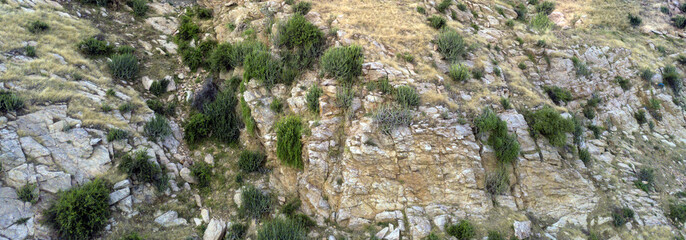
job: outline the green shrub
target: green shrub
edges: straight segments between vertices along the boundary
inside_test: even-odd
[[[470,77],[470,72],[468,68],[462,64],[452,64],[449,70],[449,76],[455,81],[460,82],[464,82],[468,80],[471,76]]]
[[[244,73],[243,78],[247,80],[254,79],[252,78],[259,80],[265,87],[269,88],[273,85],[277,83],[291,83],[286,81],[282,78],[283,70],[280,62],[272,57],[270,53],[266,51],[256,51],[246,56],[244,63]]]
[[[589,119],[591,119],[591,120],[595,118],[596,114],[595,115],[595,110],[592,106],[587,104],[588,105],[585,105],[582,111],[584,116]]]
[[[551,145],[559,147],[564,145],[566,142],[566,133],[572,132],[574,128],[574,125],[572,121],[568,119],[564,119],[556,110],[547,106],[535,112],[526,114],[525,117],[530,127],[531,131],[534,136],[538,134],[542,135],[548,139]]]
[[[452,0],[442,0],[441,2],[436,8],[438,12],[443,13],[449,8],[452,3]]]
[[[323,91],[320,87],[316,85],[312,85],[309,89],[306,96],[306,101],[308,109],[313,112],[318,114],[319,112],[319,99]]]
[[[638,111],[634,113],[634,117],[640,125],[647,123],[647,119],[646,117],[645,110],[641,109],[638,110]]]
[[[552,21],[549,19],[547,15],[542,13],[537,13],[531,20],[530,24],[531,28],[539,32],[545,32],[549,29],[554,25]]]
[[[79,187],[75,187],[65,192],[58,192],[56,201],[44,212],[46,219],[46,223],[55,230],[61,239],[90,239],[107,225],[110,216],[109,199],[109,190],[106,183],[100,179],[96,179]]]
[[[591,160],[591,156],[588,150],[589,149],[579,149],[579,157],[582,162],[587,166],[588,166]]]
[[[370,91],[378,90],[382,93],[385,94],[389,93],[393,93],[395,89],[389,82],[387,76],[386,76],[379,78],[377,81],[373,82],[369,82],[367,86],[367,90]]]
[[[24,102],[22,98],[18,96],[14,93],[9,91],[0,90],[0,112],[4,113],[7,112],[12,111],[16,111],[22,109],[24,106]]]
[[[176,103],[171,103],[166,106],[160,101],[156,99],[148,99],[150,100],[146,100],[146,105],[152,110],[156,113],[159,114],[169,116],[173,116],[175,113]]]
[[[615,79],[615,80],[620,86],[624,91],[629,90],[631,86],[629,80],[624,78],[620,76],[616,76]]]
[[[403,53],[398,54],[398,57],[406,62],[410,63],[414,63],[415,59],[415,57],[411,54],[407,52]]]
[[[465,11],[467,10],[467,6],[464,3],[460,2],[458,3],[457,4],[457,8],[461,11]]]
[[[669,211],[668,216],[673,222],[678,223],[683,223],[686,219],[686,205],[684,204],[673,203],[669,204]]]
[[[420,102],[420,98],[415,89],[408,86],[402,85],[404,86],[400,86],[396,89],[395,94],[396,102],[402,107],[407,108],[419,106]]]
[[[196,70],[204,65],[203,55],[199,48],[197,48],[189,47],[181,51],[182,62],[187,66],[188,66],[191,71],[196,71]]]
[[[225,143],[235,143],[240,138],[240,120],[235,111],[236,111],[237,100],[232,91],[225,91],[219,93],[213,102],[205,105],[203,113],[206,115],[210,125],[211,132],[212,137],[218,141]]]
[[[474,124],[480,134],[490,133],[487,143],[494,148],[495,153],[499,163],[506,164],[512,162],[519,154],[520,147],[515,135],[507,134],[507,123],[504,121],[499,119],[495,113],[490,108],[486,108],[474,121]]]
[[[125,45],[121,46],[116,49],[116,53],[121,54],[133,54],[135,51],[136,50],[132,47],[128,45]]]
[[[283,110],[283,104],[280,98],[274,97],[271,103],[270,104],[270,109],[275,113],[281,113]]]
[[[86,4],[93,4],[104,7],[108,6],[112,1],[113,0],[79,0],[81,3]]]
[[[251,114],[251,110],[246,101],[242,98],[241,99],[240,103],[241,111],[241,117],[244,124],[248,133],[253,134],[254,134],[256,124]]]
[[[27,184],[17,190],[18,199],[24,202],[29,202],[33,204],[37,202],[39,195],[39,190],[37,189],[35,184]]]
[[[429,25],[434,28],[436,29],[440,29],[446,26],[446,19],[440,16],[436,15],[434,16],[432,16],[427,19],[429,21]]]
[[[319,29],[318,27],[311,23],[302,15],[297,14],[288,19],[288,21],[284,24],[279,26],[277,41],[279,46],[291,49],[298,47],[298,48],[302,48],[306,46],[318,46],[324,43],[323,33]],[[296,8],[301,5],[309,6],[310,2],[301,2],[296,5]]]
[[[268,48],[262,43],[258,41],[242,41],[234,44],[231,53],[231,58],[230,56],[232,66],[242,66],[244,63],[246,57],[250,54],[257,51],[268,51]]]
[[[474,79],[479,80],[484,77],[484,69],[481,67],[475,67],[471,69],[471,75]]]
[[[110,54],[114,50],[113,46],[109,45],[109,43],[103,40],[96,39],[95,37],[90,37],[81,41],[78,45],[80,51],[85,54],[91,56],[102,56]]]
[[[107,141],[110,142],[114,141],[121,140],[128,138],[129,134],[127,131],[121,129],[115,128],[110,128],[107,135]]]
[[[528,11],[526,5],[520,3],[515,6],[514,11],[515,11],[517,15],[516,20],[525,21],[527,12]]]
[[[638,179],[634,181],[634,185],[638,188],[646,192],[649,192],[652,188],[654,181],[655,175],[654,177],[654,169],[650,168],[641,168],[636,174],[636,178]]]
[[[642,24],[642,19],[638,16],[634,15],[630,13],[628,15],[628,19],[630,24],[632,27],[636,27]]]
[[[292,220],[281,218],[279,217],[267,222],[258,229],[257,234],[257,240],[271,240],[275,239],[284,240],[303,240],[307,239],[307,232],[303,226]]]
[[[377,126],[382,132],[386,134],[390,134],[392,130],[398,127],[407,126],[411,125],[412,119],[412,115],[409,109],[390,105],[386,105],[379,108],[375,114],[373,115],[374,121]]]
[[[49,25],[46,23],[40,20],[36,20],[36,21],[31,22],[28,27],[28,31],[35,34],[44,32],[50,29]]]
[[[536,5],[536,11],[537,13],[541,13],[547,15],[549,15],[554,11],[555,7],[555,3],[550,1],[545,1],[541,3]]]
[[[139,236],[138,233],[134,232],[132,232],[119,239],[120,240],[144,240],[145,238]]]
[[[232,57],[234,50],[233,46],[229,43],[224,43],[217,45],[211,53],[208,59],[208,63],[210,70],[217,73],[222,70],[231,71],[235,66]]]
[[[489,231],[488,234],[488,240],[506,240],[505,237],[501,236],[503,235],[499,233],[501,232],[495,231]]]
[[[653,118],[659,121],[663,120],[662,119],[662,115],[660,112],[661,104],[660,100],[656,99],[655,97],[651,97],[651,99],[649,99],[649,103],[646,107]]]
[[[298,198],[292,198],[283,205],[280,210],[281,213],[290,218],[294,216],[297,209],[298,210],[300,208],[301,204],[301,200]]]
[[[156,163],[150,160],[151,158],[144,149],[134,152],[133,156],[129,154],[124,155],[118,167],[119,170],[129,175],[133,179],[142,182],[152,183],[156,183],[163,180],[164,174],[160,166]]]
[[[147,4],[147,0],[132,0],[130,1],[131,7],[135,15],[139,17],[144,17],[146,14],[149,8]]]
[[[663,76],[662,76],[664,84],[668,86],[673,90],[676,95],[679,95],[681,91],[683,84],[680,78],[682,78],[681,77],[674,66],[670,65],[663,67]]]
[[[159,96],[167,92],[166,91],[169,81],[165,79],[162,80],[158,81],[154,81],[151,85],[149,91],[154,94],[154,95]]]
[[[586,65],[585,63],[581,62],[582,61],[575,56],[571,58],[574,67],[576,71],[577,76],[588,76],[590,75],[590,71]]]
[[[686,27],[686,17],[679,15],[673,18],[672,19],[674,26],[680,29],[684,29],[682,28]]]
[[[686,65],[686,56],[681,54],[679,54],[676,58],[676,62],[677,62],[682,65]]]
[[[417,6],[416,9],[417,12],[421,14],[426,14],[426,10],[425,8],[421,6]]]
[[[213,14],[211,9],[210,9],[199,7],[196,6],[194,10],[196,16],[200,19],[209,19],[213,17]]]
[[[205,115],[201,113],[195,113],[190,116],[188,120],[184,125],[184,139],[189,145],[193,145],[201,141],[210,135],[211,131],[210,127],[211,123],[210,119]]]
[[[133,80],[139,72],[139,67],[137,58],[131,54],[118,54],[111,57],[111,61],[108,65],[112,76],[118,79],[127,80]]]
[[[271,205],[272,201],[270,195],[261,191],[253,186],[249,186],[244,188],[241,194],[242,203],[240,207],[239,212],[241,216],[255,218],[259,218],[263,216],[271,211]]]
[[[348,109],[351,105],[352,107],[353,100],[355,96],[355,91],[353,88],[347,87],[342,87],[337,90],[336,95],[336,106],[340,108]]]
[[[254,172],[260,170],[266,161],[266,155],[260,152],[255,151],[243,150],[239,156],[238,165],[240,170],[246,173]]]
[[[276,124],[277,142],[277,156],[281,161],[285,165],[301,169],[303,168],[301,135],[302,127],[301,119],[296,116],[286,116],[279,120],[280,121]]]
[[[345,83],[352,84],[354,79],[362,74],[362,65],[364,58],[362,48],[356,45],[350,45],[352,46],[330,48],[326,50],[321,60],[321,65],[324,71],[333,77],[337,78]]]
[[[682,13],[686,13],[686,3],[681,3],[678,7],[679,9]]]
[[[311,3],[309,2],[298,2],[293,8],[294,13],[299,14],[304,16],[305,15],[311,10]]]
[[[546,93],[551,99],[555,104],[559,105],[562,103],[566,103],[572,100],[572,96],[570,91],[556,86],[543,86],[544,90]]]
[[[511,29],[513,28],[515,24],[514,20],[510,19],[508,19],[505,23],[506,26]]]
[[[467,220],[460,220],[458,223],[447,227],[446,232],[451,236],[455,237],[459,240],[465,240],[472,239],[475,235],[475,230],[473,225]]]
[[[493,172],[486,174],[486,182],[485,187],[487,192],[493,197],[505,193],[509,190],[509,176],[505,168],[499,167]]]
[[[208,164],[203,161],[197,161],[192,165],[191,170],[191,174],[195,179],[197,182],[199,188],[208,188],[210,185],[212,174],[212,167]]]
[[[118,109],[121,113],[125,113],[132,112],[136,110],[138,106],[130,102],[127,102],[120,105],[119,105]]]
[[[665,6],[661,6],[660,8],[660,12],[661,12],[665,14],[670,14],[670,12],[669,8]]]
[[[467,51],[467,47],[465,41],[456,31],[447,29],[442,31],[439,35],[436,41],[437,47],[438,52],[441,53],[446,60],[452,63],[456,62],[461,59],[465,55]]]
[[[234,223],[227,229],[226,234],[224,240],[239,240],[243,239],[249,227],[244,224],[240,223]]]
[[[185,41],[189,41],[193,39],[197,39],[200,32],[200,30],[199,26],[192,21],[192,20],[189,16],[183,15],[181,18],[180,23],[176,37],[178,40]]]
[[[619,227],[624,225],[628,222],[632,220],[634,216],[634,212],[632,209],[628,208],[614,208],[612,212],[613,222],[614,227]]]
[[[154,141],[158,141],[171,134],[171,128],[168,122],[163,115],[156,114],[153,118],[144,125],[144,131],[149,140]]]
[[[501,97],[500,101],[501,105],[503,108],[503,109],[507,110],[512,109],[512,106],[509,100],[509,98]]]

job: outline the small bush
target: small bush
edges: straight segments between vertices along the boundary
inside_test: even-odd
[[[125,113],[132,112],[136,110],[138,106],[130,102],[127,102],[120,105],[119,105],[118,109],[121,113]]]
[[[11,111],[16,111],[21,109],[24,107],[24,103],[23,99],[12,92],[1,90],[0,91],[0,112],[5,113]]]
[[[197,161],[192,165],[191,170],[191,175],[195,178],[198,183],[198,187],[201,188],[208,188],[210,185],[210,183],[212,175],[212,167],[208,164],[202,161]]]
[[[301,119],[296,116],[288,116],[283,118],[276,124],[277,142],[277,156],[283,164],[300,169],[303,168],[301,135],[302,127]]]
[[[634,27],[640,26],[642,22],[642,19],[638,16],[634,15],[630,13],[628,15],[628,19],[631,26]]]
[[[615,208],[612,213],[613,220],[613,224],[615,227],[619,227],[624,225],[628,222],[632,220],[634,216],[634,212],[632,209],[628,208]]]
[[[267,222],[261,227],[257,230],[257,240],[270,240],[274,239],[285,240],[303,240],[307,239],[307,232],[305,228],[300,224],[293,220],[282,218],[279,217]]]
[[[669,203],[669,211],[668,216],[673,222],[678,223],[683,223],[686,219],[686,205],[684,204],[671,203],[670,205]]]
[[[509,190],[509,176],[505,168],[500,167],[495,171],[487,174],[485,187],[488,193],[493,197],[505,193]]]
[[[46,223],[57,232],[61,239],[90,239],[107,225],[110,216],[109,199],[109,190],[106,183],[100,179],[96,179],[79,187],[75,187],[65,192],[58,192],[56,201],[45,211]]]
[[[468,80],[471,76],[470,72],[468,68],[462,64],[452,64],[449,70],[449,76],[455,81],[460,82],[464,82]]]
[[[681,3],[678,7],[679,9],[682,13],[686,13],[686,3]]]
[[[674,66],[670,65],[663,67],[663,76],[662,76],[664,84],[672,88],[672,89],[676,95],[679,95],[681,91],[683,84],[680,78],[682,78],[681,77]]]
[[[537,13],[531,20],[530,24],[531,28],[539,32],[545,32],[553,26],[553,22],[549,19],[547,15],[542,13]]]
[[[588,166],[591,160],[591,156],[588,150],[589,149],[579,149],[579,157],[582,162],[587,166]]]
[[[192,115],[184,125],[184,139],[189,145],[193,145],[201,141],[210,135],[211,131],[210,126],[211,126],[210,119],[205,115],[201,113],[197,113]]]
[[[499,163],[506,164],[512,162],[519,154],[520,147],[515,135],[511,135],[507,133],[507,123],[504,121],[499,119],[495,113],[491,109],[487,108],[474,120],[474,124],[480,134],[490,133],[487,143],[494,148]]]
[[[342,87],[337,90],[336,95],[336,106],[340,108],[347,109],[351,106],[352,106],[353,100],[355,96],[355,90],[349,87]]]
[[[396,89],[395,94],[396,102],[402,107],[406,108],[419,106],[420,102],[420,98],[415,89],[408,86],[400,86]]]
[[[248,80],[253,78],[259,80],[265,87],[269,88],[277,83],[291,83],[285,81],[282,77],[283,69],[280,62],[272,57],[270,53],[266,51],[256,51],[246,56],[244,63],[244,69],[245,69],[243,77],[244,79]]]
[[[685,26],[686,28],[686,17],[679,15],[673,18],[672,19],[673,23],[676,28],[683,29]]]
[[[489,231],[488,234],[488,240],[506,240],[505,237],[503,237],[501,233],[497,231]]]
[[[134,232],[132,232],[119,239],[120,240],[145,240],[144,238],[139,236],[138,233]]]
[[[271,103],[270,104],[270,109],[275,113],[281,113],[283,110],[283,104],[280,98],[274,97]]]
[[[452,63],[456,62],[462,58],[466,54],[467,50],[466,44],[464,40],[456,31],[452,30],[444,30],[438,37],[436,41],[438,52],[441,53],[446,60]]]
[[[132,0],[130,3],[132,8],[135,15],[139,17],[144,17],[146,14],[149,8],[147,4],[147,0]]]
[[[301,202],[299,198],[292,198],[284,204],[281,208],[280,212],[286,216],[290,218],[294,216],[295,215],[295,211],[299,209],[301,205]]]
[[[278,45],[290,49],[296,48],[297,47],[302,48],[306,46],[318,46],[323,44],[324,39],[323,34],[318,27],[311,23],[302,15],[297,14],[292,17],[284,24],[279,27],[277,39]],[[306,6],[310,6],[310,2],[301,2],[296,5],[296,8],[301,5]]]
[[[634,182],[635,186],[644,191],[647,192],[651,190],[653,185],[655,176],[654,171],[654,169],[650,168],[642,168],[636,173],[636,178],[638,179]]]
[[[241,113],[241,117],[246,129],[248,133],[253,134],[254,134],[256,124],[251,114],[251,110],[246,101],[242,98],[241,99],[240,103]]]
[[[96,39],[95,37],[91,37],[81,41],[78,45],[81,52],[87,55],[92,56],[101,56],[110,54],[114,50],[113,46],[109,45],[109,43],[103,40]]]
[[[647,68],[645,68],[641,71],[640,76],[644,81],[650,81],[655,74],[653,71]]]
[[[541,3],[536,5],[536,11],[537,13],[541,13],[547,15],[549,15],[554,11],[555,7],[555,3],[550,1],[545,1]]]
[[[193,39],[197,39],[200,32],[200,29],[198,25],[194,23],[190,17],[185,15],[181,17],[180,23],[176,37],[178,40],[185,41],[189,41]]]
[[[298,2],[293,8],[294,13],[299,14],[304,16],[305,15],[311,10],[311,3],[309,2]]]
[[[232,57],[234,51],[234,47],[229,43],[223,43],[216,46],[212,52],[211,52],[207,62],[208,62],[211,71],[217,73],[222,70],[231,71],[235,66]]]
[[[631,86],[629,80],[624,78],[620,76],[616,76],[615,79],[615,80],[620,86],[624,91],[629,90]]]
[[[36,21],[31,22],[28,27],[28,31],[35,34],[44,32],[50,29],[49,25],[46,23],[40,20],[36,20]]]
[[[229,144],[238,141],[240,134],[240,119],[236,114],[236,106],[238,101],[232,91],[221,91],[214,102],[205,105],[203,113],[207,116],[210,126],[212,138],[216,139],[218,141]]]
[[[461,220],[456,224],[452,225],[446,228],[446,232],[451,236],[455,237],[459,240],[465,240],[472,239],[475,235],[475,229],[473,225],[467,220]]]
[[[131,54],[118,54],[111,57],[111,62],[107,65],[109,65],[110,71],[113,77],[124,80],[133,80],[139,72],[139,67],[137,58]]]
[[[163,179],[164,174],[160,166],[156,163],[150,160],[151,156],[148,155],[146,151],[142,150],[134,152],[133,156],[129,154],[124,155],[118,167],[119,170],[129,175],[133,179],[142,182],[155,183]]]
[[[417,12],[421,14],[426,14],[426,10],[425,8],[421,6],[417,6],[416,9]]]
[[[665,6],[661,6],[660,8],[660,12],[662,12],[664,14],[670,14],[670,12],[669,8]]]
[[[412,114],[408,109],[396,106],[386,105],[379,108],[373,117],[374,121],[377,126],[382,132],[386,134],[390,134],[392,130],[398,127],[407,126],[411,125],[412,119]]]
[[[107,141],[110,142],[114,141],[121,140],[128,138],[129,134],[127,131],[121,129],[115,128],[110,128],[107,135]]]
[[[153,118],[144,125],[144,131],[149,140],[154,141],[158,141],[171,134],[171,128],[168,122],[163,115],[155,114]]]
[[[533,135],[539,134],[545,136],[553,146],[562,147],[566,142],[566,133],[572,132],[574,128],[574,125],[572,121],[568,119],[564,119],[557,111],[550,107],[547,106],[535,112],[526,114],[525,117],[531,129]]]
[[[260,170],[266,161],[266,155],[260,152],[255,151],[243,150],[239,156],[238,165],[240,170],[246,173],[254,172]]]
[[[475,67],[471,69],[471,75],[474,79],[479,80],[483,78],[484,74],[484,69],[481,67]]]
[[[427,19],[429,21],[429,25],[435,29],[440,29],[446,26],[446,19],[440,16],[436,15],[437,16],[432,16]]]
[[[26,184],[17,191],[18,199],[24,202],[29,202],[33,204],[37,202],[39,196],[38,194],[39,192],[35,184]]]
[[[523,3],[520,3],[515,6],[514,11],[515,11],[517,15],[516,20],[523,21],[525,21],[526,20],[527,8]]]
[[[213,17],[213,14],[211,9],[210,9],[199,7],[194,8],[195,14],[199,19],[209,19]]]
[[[248,228],[249,227],[244,224],[240,223],[234,223],[227,229],[226,234],[224,240],[242,240],[247,232]]]
[[[634,113],[634,117],[640,125],[647,123],[647,119],[646,117],[645,110],[641,109],[638,110],[638,111]]]
[[[452,3],[452,0],[442,0],[440,4],[436,7],[437,11],[443,13],[449,8]]]
[[[510,104],[509,98],[507,98],[501,97],[500,101],[501,105],[503,108],[503,109],[507,110],[512,109],[511,102]]]
[[[465,11],[467,10],[467,6],[464,3],[460,2],[458,3],[457,4],[457,8],[461,11]]]
[[[578,76],[586,76],[590,75],[590,71],[586,65],[585,63],[581,62],[582,61],[575,56],[571,58],[573,65],[576,70],[577,77]]]
[[[330,48],[326,50],[321,60],[321,65],[325,72],[331,76],[337,78],[345,83],[352,84],[354,79],[362,74],[362,64],[364,60],[363,52],[362,48],[356,45],[350,45],[352,46]]]
[[[582,111],[584,116],[589,119],[591,119],[591,120],[595,118],[596,114],[595,115],[595,110],[592,106],[587,104],[588,105],[585,105]]]
[[[187,66],[188,66],[190,70],[194,72],[205,64],[203,59],[203,55],[199,48],[197,48],[189,47],[181,51],[182,62]]]
[[[319,86],[315,85],[314,85],[309,88],[309,89],[306,96],[306,100],[308,108],[311,111],[318,114],[319,112],[319,99],[323,91]]]
[[[156,113],[162,115],[171,116],[175,115],[175,113],[176,103],[171,103],[166,106],[160,101],[156,99],[148,99],[150,100],[146,100],[146,105],[152,110]]]
[[[258,189],[253,186],[249,186],[244,188],[241,194],[242,203],[240,207],[239,212],[242,216],[254,218],[259,218],[263,216],[271,211],[271,198],[269,194],[263,193]]]
[[[556,86],[543,86],[544,90],[546,93],[551,99],[555,104],[559,105],[562,103],[566,103],[572,100],[572,96],[570,91]]]
[[[682,65],[686,65],[686,56],[681,54],[679,54],[676,59],[677,62]]]
[[[154,94],[154,95],[159,96],[167,92],[166,91],[169,81],[165,79],[162,80],[158,81],[154,81],[151,85],[149,91]]]
[[[512,19],[508,19],[505,23],[506,26],[511,29],[514,27],[515,23]]]

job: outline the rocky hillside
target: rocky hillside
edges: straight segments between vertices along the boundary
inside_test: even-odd
[[[224,1],[0,0],[0,217],[0,239],[520,239],[683,239],[686,235],[685,163],[686,125],[683,81],[686,74],[686,1],[494,1],[357,1]]]

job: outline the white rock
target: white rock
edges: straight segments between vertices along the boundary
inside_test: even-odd
[[[209,212],[207,209],[202,209],[201,212],[201,216],[203,221],[207,223],[211,222],[210,221]]]
[[[513,226],[515,232],[515,236],[520,239],[525,239],[531,236],[531,221],[514,221]]]
[[[219,240],[223,238],[225,233],[226,227],[226,223],[220,220],[216,219],[212,219],[209,223],[205,231],[203,236],[203,240]]]
[[[182,218],[178,218],[178,213],[175,211],[169,211],[154,219],[154,221],[159,224],[165,227],[171,227],[188,224],[186,220]]]

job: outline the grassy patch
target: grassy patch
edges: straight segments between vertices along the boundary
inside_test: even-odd
[[[192,146],[200,142],[204,139],[209,136],[211,132],[211,127],[210,129],[211,124],[210,119],[205,115],[201,113],[196,113],[191,115],[184,125],[184,139],[188,144]]]
[[[239,156],[239,159],[237,163],[240,170],[246,173],[254,172],[258,171],[262,168],[266,161],[266,155],[260,152],[255,151],[243,150]]]
[[[435,29],[440,29],[446,26],[446,19],[440,16],[432,16],[427,19],[429,23],[430,26]]]
[[[395,95],[396,102],[402,107],[407,108],[419,106],[420,102],[420,98],[415,89],[411,87],[402,85],[404,86],[399,86],[396,90],[394,95]]]
[[[473,224],[467,220],[460,220],[457,224],[451,225],[446,228],[446,233],[451,236],[456,238],[459,240],[465,240],[472,239],[475,235],[476,233]]]
[[[362,74],[362,64],[364,59],[362,47],[355,45],[351,45],[353,46],[329,48],[324,54],[321,60],[321,67],[328,75],[336,78],[347,84],[352,84],[354,79]]]
[[[137,75],[139,71],[139,67],[137,58],[131,54],[118,54],[111,57],[111,62],[108,63],[109,68],[112,76],[118,79],[127,80],[133,80]]]
[[[470,71],[465,65],[461,64],[452,64],[449,70],[449,75],[454,81],[461,82],[465,82],[471,77],[470,72]]]
[[[271,207],[272,201],[271,197],[268,193],[264,193],[258,189],[253,186],[249,186],[244,188],[241,194],[241,198],[242,202],[239,211],[240,215],[246,217],[256,218],[260,218],[271,211]]]
[[[544,86],[543,88],[546,93],[551,99],[555,104],[559,105],[562,103],[566,103],[572,100],[572,96],[570,91],[565,89],[563,89],[557,86]]]
[[[487,144],[493,147],[495,151],[496,157],[501,164],[507,164],[512,162],[519,154],[520,146],[516,139],[516,136],[507,132],[507,123],[499,118],[490,108],[487,108],[473,121],[480,134],[489,134]]]
[[[17,190],[18,199],[24,202],[28,202],[34,204],[37,202],[39,195],[39,190],[37,189],[35,184],[26,184]]]
[[[107,141],[109,142],[127,139],[129,135],[130,134],[126,131],[121,129],[115,128],[110,128],[107,134]]]
[[[211,180],[212,176],[212,166],[202,161],[196,161],[191,168],[191,175],[195,178],[198,183],[198,187],[202,189],[207,189],[210,185]]]
[[[542,135],[548,139],[553,146],[562,147],[566,142],[566,133],[570,133],[574,130],[574,125],[572,121],[564,118],[553,108],[547,106],[534,112],[530,112],[525,114],[526,121],[530,127],[530,130],[533,136]]]
[[[109,199],[109,189],[104,180],[96,179],[79,187],[75,187],[67,191],[58,193],[56,201],[45,211],[46,223],[56,231],[61,238],[66,239],[90,239],[97,233],[103,229],[108,222],[110,216]]]
[[[35,34],[41,33],[49,30],[50,28],[48,24],[40,20],[36,20],[36,21],[31,22],[27,28],[28,31]]]
[[[1,90],[0,91],[0,112],[4,112],[3,113],[11,111],[16,111],[23,108],[24,106],[24,101],[23,99],[12,92]]]
[[[144,131],[149,140],[154,141],[158,141],[171,134],[171,128],[168,121],[163,115],[155,114],[153,118],[144,125]]]
[[[412,113],[408,109],[397,106],[389,105],[385,105],[381,107],[373,114],[374,122],[381,131],[386,134],[390,134],[392,130],[398,127],[409,126],[412,121]]]
[[[89,56],[104,56],[109,54],[113,51],[114,47],[110,45],[107,41],[97,39],[94,37],[90,37],[81,41],[78,45],[81,52]]]
[[[462,37],[456,31],[447,29],[441,32],[437,38],[436,41],[438,52],[448,61],[452,63],[456,62],[462,59],[467,52],[467,45]]]
[[[273,239],[292,240],[302,240],[307,239],[306,233],[308,233],[303,226],[292,220],[281,218],[276,218],[272,220],[267,222],[263,226],[258,229],[257,236],[257,240],[269,240]]]
[[[316,85],[312,85],[309,89],[306,95],[306,100],[307,106],[310,111],[314,113],[319,114],[319,98],[320,98],[323,91],[320,87]]]
[[[628,222],[632,220],[634,216],[634,212],[632,209],[628,208],[620,208],[616,207],[618,208],[614,208],[612,212],[613,224],[616,227],[620,227],[624,225]]]
[[[286,116],[279,120],[280,121],[276,124],[277,142],[277,156],[281,161],[285,165],[301,169],[303,168],[301,135],[302,127],[301,119],[296,116]]]

